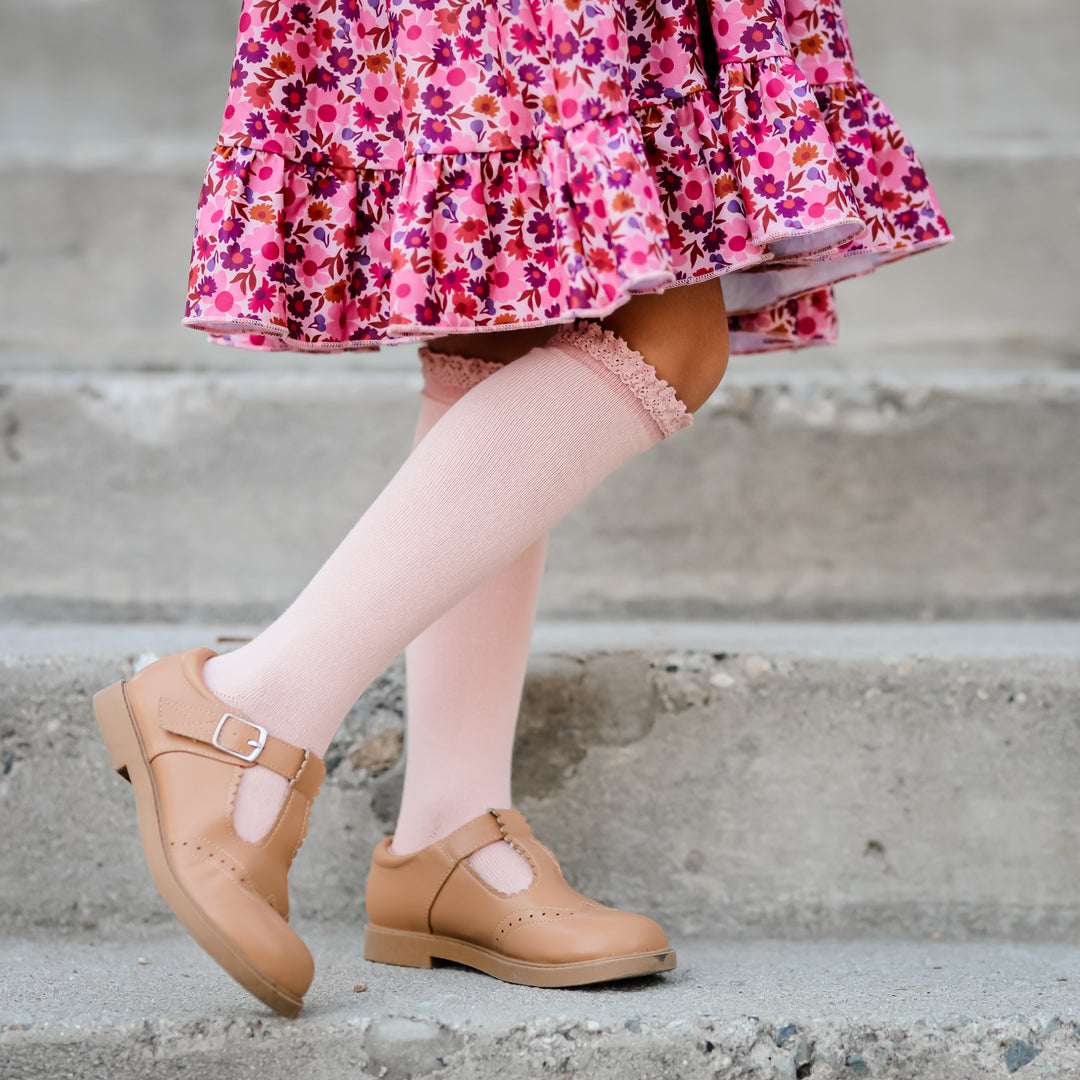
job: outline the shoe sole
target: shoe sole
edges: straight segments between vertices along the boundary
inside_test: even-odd
[[[176,875],[168,855],[168,843],[164,835],[157,789],[143,742],[126,694],[126,682],[120,681],[97,693],[93,700],[94,712],[113,765],[117,772],[131,783],[134,792],[144,854],[154,881],[162,897],[185,928],[205,951],[246,990],[283,1016],[294,1018],[302,1009],[302,1001],[269,979],[223,934],[185,890]]]
[[[432,968],[435,960],[447,960],[471,967],[506,982],[544,988],[569,987],[643,976],[671,970],[676,967],[676,953],[671,949],[562,964],[544,964],[510,959],[490,950],[445,936],[398,930],[367,924],[365,928],[364,955],[370,961],[419,968]]]

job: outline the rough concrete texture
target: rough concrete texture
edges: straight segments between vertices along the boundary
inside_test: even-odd
[[[1063,658],[937,659],[887,647],[875,658],[815,658],[788,652],[650,651],[538,653],[532,657],[519,726],[514,784],[516,802],[560,857],[571,881],[596,898],[662,917],[673,933],[732,936],[934,936],[1072,940],[1080,930],[1076,822],[1080,817],[1080,649]],[[0,866],[0,928],[107,928],[169,918],[147,875],[136,834],[130,790],[110,769],[88,706],[91,693],[132,667],[124,656],[6,658],[0,671]],[[404,770],[401,761],[374,777],[348,754],[381,732],[402,727],[403,689],[397,662],[363,697],[328,754],[330,774],[290,881],[298,919],[359,919],[370,849],[393,828]]]
[[[546,616],[803,617],[1073,617],[1080,609],[1080,480],[1074,465],[1080,443],[1080,373],[1021,376],[975,375],[912,379],[831,375],[732,375],[696,414],[694,426],[621,467],[554,528],[540,608]],[[0,614],[6,620],[266,619],[288,603],[393,474],[411,445],[420,375],[405,374],[14,376],[0,382]]]
[[[0,245],[7,257],[0,265],[0,314],[4,343],[20,366],[47,365],[66,356],[65,365],[102,369],[116,363],[154,367],[216,364],[214,353],[231,351],[203,344],[202,336],[181,327],[195,207],[206,154],[196,161],[107,163],[77,168],[15,164],[0,170],[0,184],[18,209],[0,229]],[[1058,364],[1076,365],[1079,319],[1070,286],[1080,275],[1080,248],[1072,241],[1080,226],[1080,176],[1075,155],[1057,152],[1037,161],[986,154],[968,157],[928,154],[926,163],[960,241],[941,251],[926,254],[840,287],[844,338],[867,354],[879,349],[1010,348],[1018,366],[1026,365],[1028,352],[1056,355]],[[1033,205],[1055,207],[1054,214],[1031,215],[1015,212],[1017,190]],[[262,364],[259,354],[243,354],[249,368]],[[63,296],[62,315],[58,318],[56,296]]]
[[[887,1076],[899,1080],[973,1080],[993,1076],[1073,1078],[1080,1073],[1077,984],[1080,954],[1076,947],[894,943],[877,941],[800,943],[760,941],[742,943],[675,940],[680,967],[664,976],[575,990],[541,990],[504,984],[460,967],[417,971],[363,962],[359,923],[300,928],[315,957],[318,975],[298,1020],[282,1020],[237,987],[188,939],[171,933],[109,941],[4,941],[5,995],[0,1007],[0,1076],[7,1080],[213,1076],[222,1080],[365,1077],[466,1079],[576,1077],[592,1080],[842,1080]]]

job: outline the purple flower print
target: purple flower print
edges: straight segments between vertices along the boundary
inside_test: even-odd
[[[605,114],[605,106],[600,100],[595,98],[585,101],[582,105],[579,115],[582,120],[598,120]]]
[[[705,252],[714,253],[721,250],[726,240],[726,235],[723,229],[714,226],[700,241],[701,247]]]
[[[439,315],[438,307],[432,299],[428,298],[425,302],[415,306],[415,314],[416,322],[422,325],[433,325],[437,322]]]
[[[407,231],[402,241],[402,245],[406,250],[421,251],[427,247],[428,241],[427,233],[422,228],[414,228]]]
[[[792,119],[788,127],[788,137],[793,141],[800,141],[811,137],[816,133],[817,127],[817,122],[810,117],[804,115],[800,115]]]
[[[711,229],[713,220],[713,212],[705,209],[704,206],[698,205],[682,213],[682,224],[685,231],[696,233],[704,233]]]
[[[780,215],[786,218],[797,218],[806,210],[807,204],[806,200],[798,196],[793,195],[789,193],[786,197],[775,203],[775,208]]]
[[[449,123],[440,117],[434,116],[425,119],[422,125],[422,132],[429,139],[437,143],[444,143],[450,140],[452,131]]]
[[[214,295],[217,290],[217,286],[212,276],[207,275],[200,280],[197,291],[202,298],[208,298]]]
[[[466,15],[464,29],[467,33],[475,35],[479,34],[484,28],[486,21],[486,14],[483,5],[477,5],[469,9]]]
[[[731,148],[733,153],[741,157],[747,157],[753,155],[756,151],[756,146],[754,142],[747,134],[740,132],[732,139]]]
[[[526,283],[533,288],[538,288],[544,285],[547,280],[547,274],[533,263],[526,264],[524,275]]]
[[[844,117],[852,127],[863,127],[867,125],[869,118],[866,110],[860,101],[852,100],[847,103],[844,108]]]
[[[682,180],[680,176],[670,168],[662,167],[655,172],[657,183],[663,193],[668,194],[672,194],[678,191],[682,186]]]
[[[322,198],[330,198],[338,191],[341,186],[341,182],[334,173],[325,171],[320,173],[314,178],[313,185],[313,190],[317,197]]]
[[[864,163],[865,158],[862,154],[852,146],[847,145],[839,148],[838,152],[838,156],[842,163],[849,168],[856,168]]]
[[[556,34],[552,42],[551,48],[553,61],[557,63],[570,60],[577,54],[579,45],[577,38],[572,33]]]
[[[498,97],[506,97],[508,92],[508,83],[505,74],[498,72],[487,80],[486,85],[490,92],[494,94]]]
[[[640,34],[628,37],[627,42],[628,59],[632,63],[641,63],[648,57],[650,49],[649,39],[645,34]]]
[[[281,97],[283,105],[288,109],[293,110],[298,110],[305,104],[307,97],[307,89],[301,81],[295,81],[284,86],[281,92]]]
[[[381,146],[375,140],[367,139],[355,145],[355,152],[358,162],[365,166],[371,166],[381,160],[383,153]]]
[[[238,47],[237,52],[237,58],[249,63],[259,63],[265,60],[269,54],[269,48],[263,43],[249,39]]]
[[[289,238],[284,241],[283,246],[283,257],[286,263],[294,265],[304,258],[305,250],[302,244],[294,238]]]
[[[349,21],[354,22],[360,21],[362,14],[360,0],[340,0],[338,10],[342,17]]]
[[[747,50],[753,52],[763,52],[771,49],[774,45],[773,35],[767,25],[762,23],[755,23],[745,29],[741,36],[740,40]]]
[[[233,88],[238,88],[243,86],[246,78],[246,71],[237,59],[234,63],[230,78],[230,86]]]
[[[435,45],[433,52],[433,58],[438,65],[442,66],[449,66],[455,63],[455,56],[452,43],[449,38],[441,38]]]
[[[603,59],[605,50],[603,40],[599,37],[593,37],[581,43],[581,59],[582,63],[590,65],[599,65]]]
[[[534,237],[538,244],[546,244],[555,238],[555,227],[551,215],[544,213],[535,213],[527,225],[527,232]]]
[[[523,65],[517,70],[518,77],[522,84],[535,88],[541,84],[542,80],[542,74],[539,65],[528,63]]]
[[[299,3],[292,6],[290,13],[291,17],[299,24],[303,26],[307,26],[311,23],[312,17],[311,11],[309,5],[305,3]]]
[[[326,60],[327,66],[339,75],[350,74],[356,67],[356,62],[351,51],[341,47],[335,47],[330,50]]]
[[[290,316],[297,320],[302,320],[307,318],[311,312],[312,301],[306,298],[302,292],[295,292],[289,294],[287,301],[287,309]]]
[[[610,171],[608,177],[608,182],[612,188],[628,188],[634,179],[635,173],[627,168],[617,168]]]
[[[267,278],[271,281],[281,283],[285,283],[289,280],[290,272],[283,262],[275,262],[268,267],[267,274]]]
[[[903,177],[903,183],[906,189],[914,193],[921,193],[925,191],[928,186],[925,171],[921,168],[917,167],[913,167],[908,174]]]
[[[464,193],[468,191],[472,184],[472,178],[467,171],[461,170],[444,174],[442,180],[444,189],[456,193]]]
[[[326,91],[333,90],[337,88],[339,81],[337,74],[331,70],[320,65],[315,72],[315,85],[320,89]]]
[[[243,247],[238,241],[227,246],[222,256],[222,264],[225,269],[234,271],[247,269],[253,263],[251,248]]]
[[[863,187],[862,191],[863,199],[869,205],[880,208],[884,203],[884,199],[878,183]]]
[[[780,198],[784,191],[784,182],[777,179],[770,173],[766,173],[754,180],[754,190],[758,195],[771,200]]]
[[[438,115],[446,113],[452,107],[452,95],[447,88],[432,85],[420,95],[423,103],[431,113]]]
[[[255,112],[250,115],[247,120],[245,126],[248,133],[255,138],[260,139],[267,137],[269,133],[265,117],[261,112]]]

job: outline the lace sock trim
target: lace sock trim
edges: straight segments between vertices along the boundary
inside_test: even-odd
[[[455,398],[464,393],[504,366],[501,362],[432,351],[426,347],[421,347],[419,351],[425,387],[428,391],[443,392],[450,391]]]
[[[655,368],[612,331],[603,329],[596,321],[579,320],[560,329],[549,341],[547,347],[572,346],[604,364],[636,395],[661,432],[661,438],[665,438],[684,428],[692,425],[693,417],[672,386],[657,374]]]

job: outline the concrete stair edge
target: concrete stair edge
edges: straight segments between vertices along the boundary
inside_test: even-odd
[[[239,988],[187,937],[175,931],[103,939],[0,940],[7,963],[4,1001],[0,1008],[0,1076],[28,1080],[63,1075],[75,1080],[105,1075],[121,1080],[209,1074],[228,1080],[254,1075],[285,1080],[302,1071],[321,1080],[354,1077],[417,1078],[434,1075],[450,1080],[571,1075],[606,1080],[637,1077],[845,1080],[886,1075],[902,1080],[964,1080],[1010,1074],[1070,1077],[1080,1071],[1080,1038],[1074,982],[1080,977],[1080,950],[1075,946],[1019,946],[1005,943],[793,942],[674,939],[680,966],[664,976],[565,992],[513,986],[455,966],[418,971],[364,962],[358,924],[300,928],[316,959],[316,980],[297,1021],[281,1020]]]

